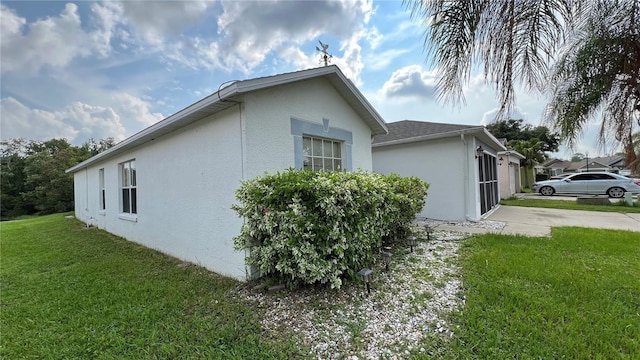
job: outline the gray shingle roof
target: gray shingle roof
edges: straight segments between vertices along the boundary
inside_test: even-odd
[[[441,134],[471,129],[480,129],[484,127],[477,125],[469,125],[453,124],[429,122],[409,120],[405,120],[396,122],[386,123],[389,131],[388,134],[378,135],[374,137],[373,144],[384,143],[399,140],[424,137],[432,135]]]

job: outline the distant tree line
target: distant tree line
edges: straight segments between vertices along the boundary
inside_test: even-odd
[[[533,169],[536,164],[541,163],[548,159],[547,152],[554,152],[558,151],[560,140],[558,136],[550,131],[546,126],[533,126],[529,124],[525,124],[522,119],[510,119],[505,121],[499,121],[486,126],[487,130],[492,133],[495,137],[507,139],[507,147],[516,151],[526,157],[519,162],[525,173],[525,187],[530,187],[529,181],[533,176]]]
[[[24,215],[45,214],[70,211],[74,209],[74,202],[73,175],[65,173],[65,170],[113,146],[115,142],[113,138],[107,138],[98,141],[91,139],[80,146],[71,145],[66,139],[54,139],[43,141],[27,140],[23,138],[0,141],[0,215],[3,220],[13,219]]]

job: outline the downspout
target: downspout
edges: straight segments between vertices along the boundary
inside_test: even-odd
[[[238,106],[238,110],[240,131],[240,141],[241,163],[241,175],[242,181],[246,181],[247,172],[246,165],[246,156],[247,152],[246,147],[246,120],[245,115],[242,110],[243,108],[244,102],[237,102]],[[245,264],[245,276],[246,280],[256,279],[259,275],[258,269],[254,266],[250,266]],[[251,248],[244,248],[244,254],[245,258],[250,257],[251,253]],[[243,218],[243,222],[246,222],[246,218]]]
[[[461,140],[464,145],[465,160],[463,164],[464,184],[464,205],[465,219],[469,221],[468,205],[468,201],[469,191],[468,187],[469,181],[469,153],[467,147],[467,143],[463,132],[460,135]]]
[[[245,175],[246,177],[246,148],[245,150],[246,142],[246,122],[244,118],[243,119],[243,114],[242,109],[243,103],[238,102],[238,106],[240,131],[240,141],[241,163],[241,173],[242,181],[246,180]]]

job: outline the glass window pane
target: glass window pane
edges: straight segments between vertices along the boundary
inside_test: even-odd
[[[303,168],[306,169],[310,169],[312,165],[312,158],[308,156],[305,155],[303,159]]]
[[[136,188],[132,188],[131,191],[131,213],[133,214],[137,214],[137,193]]]
[[[333,166],[332,159],[324,159],[324,163],[323,168],[324,170],[329,171],[333,170]]]
[[[131,161],[133,162],[130,162],[131,172],[131,184],[132,186],[136,186],[136,174],[135,161]]]
[[[326,157],[332,157],[332,142],[330,141],[325,141],[327,140],[323,141],[323,156]]]
[[[334,162],[334,169],[337,171],[342,171],[342,164],[340,159],[335,159]]]
[[[315,158],[313,162],[313,170],[314,170],[318,171],[323,170],[323,160],[321,159]]]
[[[126,163],[124,164],[122,164],[122,186],[125,187],[129,185],[129,171],[128,164]]]
[[[341,158],[341,144],[338,142],[334,142],[333,145],[333,157],[336,158]]]
[[[313,142],[313,148],[312,155],[315,156],[322,156],[322,140],[320,139],[315,139],[314,137]]]
[[[122,212],[127,213],[131,212],[130,211],[129,191],[129,189],[122,189]]]
[[[312,150],[312,147],[311,138],[307,137],[303,137],[303,156],[307,157],[311,155],[312,153],[311,148]]]

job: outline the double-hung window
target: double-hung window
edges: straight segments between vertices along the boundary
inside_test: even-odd
[[[123,163],[120,165],[121,179],[121,195],[122,213],[129,214],[137,214],[137,199],[136,176],[135,160],[131,160]]]
[[[106,200],[105,185],[104,172],[104,168],[100,168],[102,169],[99,169],[99,210],[101,211],[105,211],[106,209]]]
[[[309,136],[303,136],[303,169],[333,171],[338,171],[342,170],[342,143],[338,141]]]

